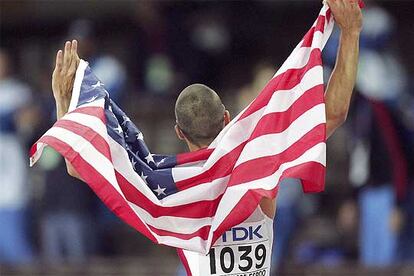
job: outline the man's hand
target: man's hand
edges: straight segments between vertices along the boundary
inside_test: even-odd
[[[52,88],[54,97],[56,102],[57,114],[57,119],[59,119],[65,115],[68,111],[72,94],[73,87],[76,71],[80,61],[80,59],[77,53],[77,41],[73,40],[72,42],[68,41],[65,44],[64,51],[59,50],[56,55],[56,61],[55,68],[52,75]],[[80,176],[70,163],[65,159],[66,164],[67,168],[68,174],[74,177],[82,180]]]
[[[330,8],[334,17],[335,21],[343,33],[359,34],[362,28],[362,13],[357,0],[326,0],[326,2]]]
[[[362,27],[362,14],[357,0],[326,0],[341,31],[340,40],[335,67],[328,82],[325,97],[327,125],[326,123],[327,138],[331,135],[337,127],[339,127],[346,119],[351,99],[353,89],[356,81],[359,50],[359,37]]]
[[[73,86],[76,70],[79,64],[80,59],[77,53],[77,41],[73,40],[72,42],[68,41],[65,44],[64,51],[61,50],[57,51],[55,68],[52,75],[52,88],[54,97],[56,102],[57,112],[57,119],[61,118],[68,110],[70,102]]]

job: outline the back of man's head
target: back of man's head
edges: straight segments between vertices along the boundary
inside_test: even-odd
[[[202,146],[210,144],[223,128],[224,124],[224,118],[225,108],[216,92],[207,86],[200,84],[194,84],[185,88],[180,94],[176,102],[175,109],[175,113],[178,127],[179,127],[190,142],[198,146]]]

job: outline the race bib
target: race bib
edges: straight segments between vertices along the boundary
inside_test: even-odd
[[[210,275],[223,275],[246,276],[261,276],[270,275],[270,264],[272,239],[268,237],[273,233],[269,233],[263,220],[258,222],[248,222],[240,224],[225,232],[210,250],[208,255],[209,263]]]

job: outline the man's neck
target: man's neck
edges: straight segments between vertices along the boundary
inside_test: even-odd
[[[207,145],[202,145],[200,146],[187,142],[187,146],[188,146],[190,152],[192,152],[197,151],[201,149],[206,148],[209,146]]]

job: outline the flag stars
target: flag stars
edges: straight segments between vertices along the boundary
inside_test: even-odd
[[[103,86],[103,82],[102,84],[101,81],[98,80],[97,83],[91,86],[94,90],[95,88]]]
[[[158,163],[157,161],[156,165],[158,166],[163,163],[165,162],[166,158],[161,159]]]
[[[134,170],[135,170],[135,166],[137,162],[136,162],[134,158],[131,158],[131,164]]]
[[[90,99],[86,101],[86,103],[90,103],[94,101],[98,98],[98,95],[93,96],[91,99]]]
[[[138,140],[143,140],[144,138],[142,132],[139,132],[136,136]]]
[[[113,129],[118,132],[120,135],[123,131],[120,125],[119,125],[115,128]]]
[[[124,125],[125,126],[127,122],[130,122],[132,120],[128,119],[130,118],[125,115],[122,116],[123,120],[122,125]]]
[[[144,175],[144,174],[143,170],[140,175],[141,179],[142,178],[146,183],[147,181],[148,176]]]
[[[149,153],[145,158],[146,162],[149,164],[151,162],[155,163],[155,162],[151,153]]]
[[[166,193],[164,192],[166,189],[167,188],[162,188],[158,185],[157,184],[157,189],[153,190],[157,193],[157,196],[165,195],[166,197]]]

